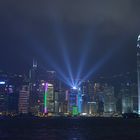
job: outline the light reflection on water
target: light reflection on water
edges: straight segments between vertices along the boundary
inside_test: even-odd
[[[73,128],[75,129],[70,128],[72,129],[36,129],[32,130],[26,129],[28,130],[24,129],[19,129],[7,130],[9,129],[5,130],[4,130],[0,132],[1,136],[0,134],[0,140],[2,139],[5,140],[29,140],[27,139],[32,140],[86,140],[86,137],[83,129],[79,129]]]
[[[80,120],[66,119],[58,120],[41,120],[37,122],[36,119],[34,123],[34,121],[30,121],[24,120],[25,121],[17,120],[1,121],[0,124],[0,140],[119,140],[126,140],[131,139],[140,140],[140,119],[135,120],[135,119],[130,120],[116,119],[109,119],[105,118],[103,119],[94,119]]]

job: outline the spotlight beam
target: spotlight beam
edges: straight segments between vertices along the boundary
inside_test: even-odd
[[[39,53],[41,57],[46,63],[46,61],[55,69],[53,70],[57,70],[55,71],[59,73],[58,74],[62,77],[61,80],[66,83],[70,85],[71,85],[71,83],[62,71],[58,65],[57,67],[57,65],[51,56],[47,53],[46,54],[46,50],[41,47],[40,48],[37,46],[45,46],[40,44],[42,44],[42,43],[37,41],[36,37],[28,31],[25,32],[27,32],[26,35],[24,30],[24,36],[27,40],[28,44],[30,44],[30,47],[32,47],[38,55]]]
[[[97,72],[97,70],[103,66],[105,62],[106,62],[111,58],[114,53],[118,48],[119,47],[113,47],[100,61],[94,65],[91,69],[87,74],[81,81],[78,85],[81,85],[82,81],[84,81],[90,77],[90,76],[96,72]]]
[[[44,52],[46,51],[42,49],[44,48],[40,48],[38,49],[36,48],[38,50],[36,50],[38,54],[38,52],[43,55],[41,55],[43,59],[44,61],[45,59],[45,63],[47,61],[54,69],[54,71],[55,69],[57,73],[58,71],[58,73],[63,79],[63,81],[70,84],[70,82],[66,76],[64,74],[60,68],[55,62],[51,56],[47,53]],[[62,80],[62,79],[61,78],[61,80]],[[34,48],[34,49],[35,49],[35,48]]]
[[[76,78],[76,86],[78,83],[78,81],[80,77],[82,71],[86,62],[88,55],[88,54],[90,50],[92,39],[92,30],[91,29],[89,30],[88,31],[86,35],[86,37],[84,41],[82,49],[81,56],[78,68],[78,72]]]
[[[59,26],[57,26],[55,24],[55,33],[57,37],[58,43],[59,41],[59,46],[62,51],[64,63],[65,63],[69,76],[72,84],[74,84],[73,76],[72,71],[71,65],[69,57],[68,52],[66,48],[67,46],[65,40],[64,42],[65,38],[64,40],[64,35],[62,35],[62,29],[59,24]]]

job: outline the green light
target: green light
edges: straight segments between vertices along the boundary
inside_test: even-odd
[[[48,92],[47,94],[48,88],[48,84],[46,83],[45,91],[44,98],[44,113],[47,113],[47,100]]]
[[[72,110],[72,114],[73,116],[77,116],[78,114],[78,107],[77,106],[73,106]]]
[[[45,92],[44,101],[45,113],[47,113],[47,92]]]

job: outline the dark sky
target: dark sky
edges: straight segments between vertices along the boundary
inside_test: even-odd
[[[135,49],[137,37],[140,32],[140,0],[26,0],[16,0],[18,1],[10,0],[1,0],[0,3],[0,68],[6,71],[23,73],[30,67],[32,59],[35,58],[38,60],[40,65],[46,69],[52,68],[51,63],[49,59],[53,60],[63,71],[67,72],[66,67],[64,64],[64,60],[61,49],[62,45],[67,50],[69,55],[73,72],[75,75],[77,72],[77,67],[81,58],[83,48],[89,48],[85,52],[87,53],[86,58],[87,58],[83,69],[83,73],[87,72],[104,58],[111,50],[115,48],[112,54],[99,70],[103,73],[107,74],[112,73],[117,73],[125,71],[135,71]]]

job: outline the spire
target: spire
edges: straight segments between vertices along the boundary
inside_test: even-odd
[[[138,37],[138,41],[140,41],[140,34]]]
[[[33,68],[37,68],[37,62],[34,58],[33,61]]]
[[[139,34],[137,41],[137,47],[140,48],[140,36]]]

